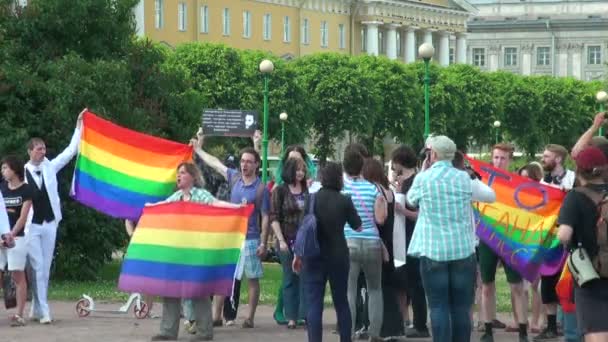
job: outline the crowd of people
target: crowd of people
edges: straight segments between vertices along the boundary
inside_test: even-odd
[[[513,333],[520,342],[553,340],[563,335],[566,341],[608,342],[608,242],[608,206],[602,211],[608,187],[608,140],[595,134],[605,120],[604,113],[598,113],[590,129],[583,134],[570,153],[563,146],[552,144],[546,146],[540,161],[525,165],[515,172],[529,179],[567,192],[558,217],[556,234],[568,251],[583,251],[596,271],[596,277],[574,286],[575,313],[561,310],[556,288],[562,271],[549,275],[538,274],[536,281],[528,282],[492,249],[476,237],[473,204],[477,202],[493,203],[497,195],[467,163],[464,155],[448,136],[429,137],[421,154],[408,146],[399,146],[392,153],[390,178],[381,162],[371,156],[363,145],[355,143],[346,147],[341,163],[327,162],[318,172],[310,157],[301,146],[291,146],[286,149],[273,181],[265,185],[260,177],[259,133],[254,136],[254,146],[242,149],[238,157],[222,161],[205,151],[201,130],[191,142],[195,153],[195,162],[181,163],[177,169],[177,191],[163,202],[188,201],[229,208],[252,204],[254,209],[248,221],[246,239],[241,253],[232,296],[207,298],[163,298],[160,333],[152,337],[153,341],[177,340],[182,315],[194,341],[212,340],[214,327],[236,325],[240,288],[245,277],[249,293],[248,312],[241,324],[244,329],[254,328],[264,261],[270,243],[277,252],[283,275],[274,318],[291,330],[305,325],[310,342],[322,341],[324,294],[328,281],[337,318],[336,333],[342,342],[355,340],[389,341],[432,337],[433,341],[469,342],[472,330],[479,329],[482,342],[494,341],[494,332],[500,328]],[[17,313],[11,317],[11,326],[25,326],[24,312],[27,293],[25,269],[28,258],[35,272],[35,290],[29,317],[45,325],[52,322],[47,296],[49,274],[61,212],[56,175],[76,154],[83,122],[80,116],[70,145],[53,160],[47,159],[44,141],[33,138],[27,148],[30,159],[25,165],[16,156],[6,156],[1,163],[2,172],[0,222],[9,222],[9,227],[0,226],[3,246],[0,250],[0,267],[10,270],[17,289]],[[295,253],[294,247],[303,218],[308,212],[315,216],[319,256],[305,258]],[[506,324],[497,320],[495,275],[499,267],[504,270],[511,294],[512,323]],[[405,218],[406,262],[396,266],[393,233],[396,217]],[[510,144],[502,143],[492,146],[491,166],[509,172],[514,150]],[[576,171],[566,169],[566,161],[571,155]],[[137,223],[126,221],[127,232],[131,235]],[[401,195],[405,197],[405,205],[396,200]]]

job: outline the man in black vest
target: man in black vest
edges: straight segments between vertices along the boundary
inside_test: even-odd
[[[29,142],[27,147],[30,160],[25,166],[26,172],[26,182],[33,185],[34,192],[33,205],[26,226],[26,235],[28,239],[28,250],[30,261],[36,277],[36,289],[30,312],[30,319],[38,320],[43,324],[50,324],[52,320],[47,300],[47,292],[51,266],[55,245],[57,227],[62,218],[57,178],[57,173],[76,155],[81,135],[83,111],[78,118],[76,128],[69,145],[64,151],[51,160],[46,158],[46,147],[44,141],[39,138],[32,138]]]

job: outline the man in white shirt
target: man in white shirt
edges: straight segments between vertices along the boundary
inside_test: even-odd
[[[569,191],[573,188],[576,176],[574,172],[565,168],[563,165],[569,153],[566,148],[560,145],[550,144],[545,147],[542,158],[542,165],[546,175],[540,183],[560,189],[564,191]],[[556,286],[562,272],[558,272],[553,275],[541,276],[541,296],[547,321],[547,327],[538,335],[533,340],[538,341],[552,340],[558,338],[557,321],[557,311],[559,302],[556,291]]]
[[[52,320],[47,300],[48,283],[50,274],[50,270],[54,251],[57,228],[62,217],[57,178],[57,173],[76,155],[81,135],[83,110],[79,115],[75,131],[67,148],[52,160],[46,159],[46,146],[43,140],[39,138],[30,139],[27,148],[30,159],[25,166],[26,172],[25,182],[33,185],[35,195],[26,226],[26,236],[28,236],[28,248],[31,265],[35,273],[36,281],[35,294],[32,301],[30,315],[31,319],[39,320],[41,324],[50,324]]]

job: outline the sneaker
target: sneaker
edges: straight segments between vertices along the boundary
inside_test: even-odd
[[[10,326],[12,327],[16,327],[25,326],[26,324],[25,320],[20,316],[19,315],[15,315],[11,317]]]
[[[480,341],[481,342],[494,342],[493,336],[492,334],[484,333],[481,338]]]
[[[554,340],[558,338],[559,337],[556,331],[550,330],[549,328],[545,328],[542,332],[533,338],[533,341],[543,341]]]
[[[233,320],[228,320],[225,325],[228,327],[234,326],[235,325],[235,321]]]
[[[47,325],[51,324],[52,323],[52,319],[48,316],[44,316],[44,317],[40,319],[40,324]]]

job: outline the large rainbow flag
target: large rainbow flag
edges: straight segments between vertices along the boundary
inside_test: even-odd
[[[176,177],[176,169],[180,162],[192,160],[192,147],[186,145],[155,137],[124,128],[96,116],[91,111],[86,111],[83,120],[83,130],[73,179],[72,196],[81,203],[113,217],[137,220],[145,203],[154,203],[164,199],[174,191]]]
[[[474,210],[477,224],[477,234],[481,240],[495,251],[507,263],[529,281],[533,281],[541,274],[554,274],[561,270],[565,254],[561,244],[557,238],[557,228],[556,223],[558,215],[565,193],[559,189],[550,187],[512,173],[497,169],[488,164],[469,158],[472,167],[481,175],[484,182],[492,187],[496,193],[496,202],[491,204],[477,203]]]
[[[212,295],[231,296],[236,267],[245,238],[248,219],[253,209],[252,205],[236,209],[227,209],[180,201],[145,207],[124,259],[118,287],[123,291],[177,298],[196,298]]]

